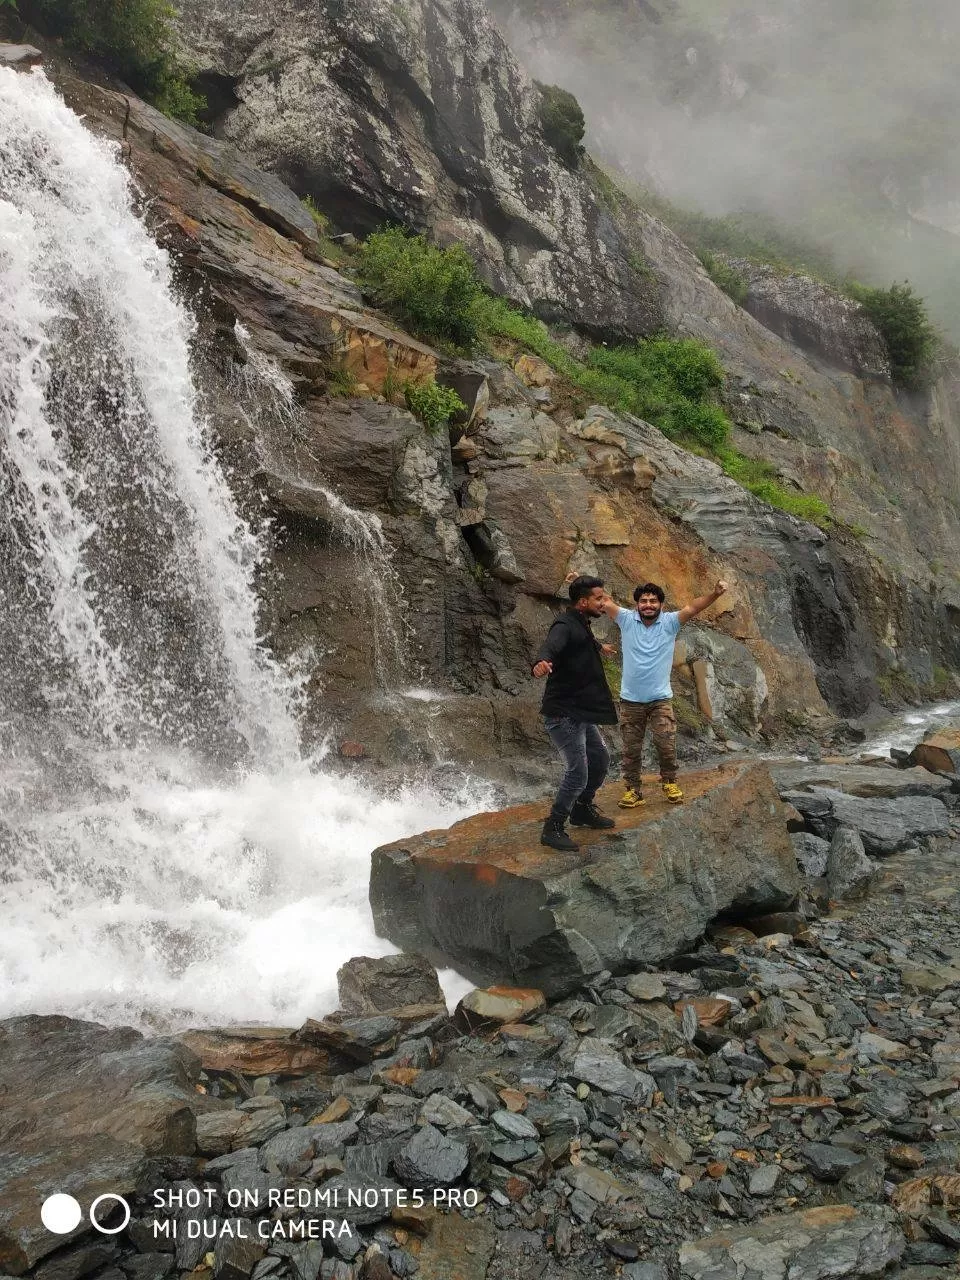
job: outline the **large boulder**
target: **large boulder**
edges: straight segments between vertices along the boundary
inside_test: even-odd
[[[939,772],[960,774],[960,727],[946,727],[929,735],[913,749],[909,758],[910,764],[935,773]],[[951,785],[947,779],[940,779],[947,788]]]
[[[686,803],[678,808],[653,798],[643,810],[624,813],[614,807],[619,788],[613,783],[600,793],[600,806],[619,815],[615,832],[576,832],[581,848],[577,854],[559,854],[538,844],[545,806],[534,804],[471,817],[444,831],[430,832],[378,848],[373,853],[370,896],[377,931],[405,950],[420,951],[483,982],[507,979],[558,996],[605,968],[619,973],[664,960],[690,946],[718,913],[780,910],[793,902],[801,883],[783,812],[766,765],[742,762],[684,776]]]
[[[815,834],[830,840],[839,827],[851,828],[859,832],[867,853],[876,856],[888,855],[908,847],[923,837],[950,834],[949,812],[939,799],[925,795],[908,795],[895,798],[878,798],[849,795],[827,788],[812,787],[810,791],[782,791],[781,797],[796,807],[804,817],[807,827]]]
[[[680,1276],[692,1280],[739,1280],[747,1276],[762,1276],[766,1280],[836,1280],[841,1277],[858,1278],[880,1276],[903,1254],[905,1243],[894,1213],[884,1206],[866,1205],[859,1207],[836,1204],[789,1214],[775,1215],[748,1226],[732,1228],[680,1247]]]
[[[824,763],[791,762],[771,766],[771,772],[783,795],[785,791],[825,788],[864,798],[897,799],[904,796],[929,796],[940,797],[951,791],[951,782],[921,767],[899,769],[888,765],[866,765],[847,763]]]
[[[0,1271],[18,1276],[55,1250],[91,1230],[86,1211],[99,1193],[130,1194],[146,1170],[148,1157],[192,1154],[196,1145],[195,1109],[223,1105],[202,1099],[196,1090],[200,1061],[184,1044],[161,1038],[147,1040],[131,1028],[112,1029],[59,1016],[11,1018],[0,1024]],[[52,1234],[41,1225],[38,1208],[46,1196],[61,1191],[77,1197],[86,1213],[77,1227],[66,1236]]]

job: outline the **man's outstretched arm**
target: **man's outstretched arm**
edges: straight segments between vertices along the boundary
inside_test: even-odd
[[[718,580],[714,588],[710,593],[697,598],[681,609],[678,614],[678,619],[681,624],[686,623],[712,604],[728,590],[728,583],[724,580]]]

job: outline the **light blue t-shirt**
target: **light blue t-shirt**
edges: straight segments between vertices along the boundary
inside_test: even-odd
[[[672,697],[671,674],[676,636],[680,629],[679,612],[662,612],[656,622],[648,626],[643,623],[637,611],[620,608],[614,620],[621,631],[623,665],[620,697],[631,702],[649,702]]]

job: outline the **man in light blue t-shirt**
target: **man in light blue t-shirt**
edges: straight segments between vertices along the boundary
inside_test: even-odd
[[[681,626],[717,600],[727,590],[727,582],[719,580],[712,592],[697,599],[676,612],[663,612],[665,593],[659,585],[647,582],[634,590],[635,609],[630,610],[620,607],[608,596],[604,608],[621,630],[622,664],[620,711],[623,746],[623,774],[626,790],[619,803],[624,808],[639,807],[645,803],[641,787],[643,741],[648,724],[658,757],[663,794],[669,802],[682,803],[683,793],[677,782],[676,741],[676,721],[672,705],[671,673],[676,639]]]

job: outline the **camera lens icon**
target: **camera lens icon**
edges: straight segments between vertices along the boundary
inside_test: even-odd
[[[89,1218],[91,1226],[101,1234],[114,1235],[124,1230],[131,1218],[131,1210],[127,1200],[115,1193],[103,1193],[95,1198],[90,1207]],[[40,1214],[43,1226],[53,1234],[66,1235],[78,1228],[83,1216],[82,1208],[77,1198],[65,1193],[58,1193],[48,1197],[42,1204]],[[115,1226],[104,1225],[114,1211],[115,1205],[123,1208],[122,1220]]]

